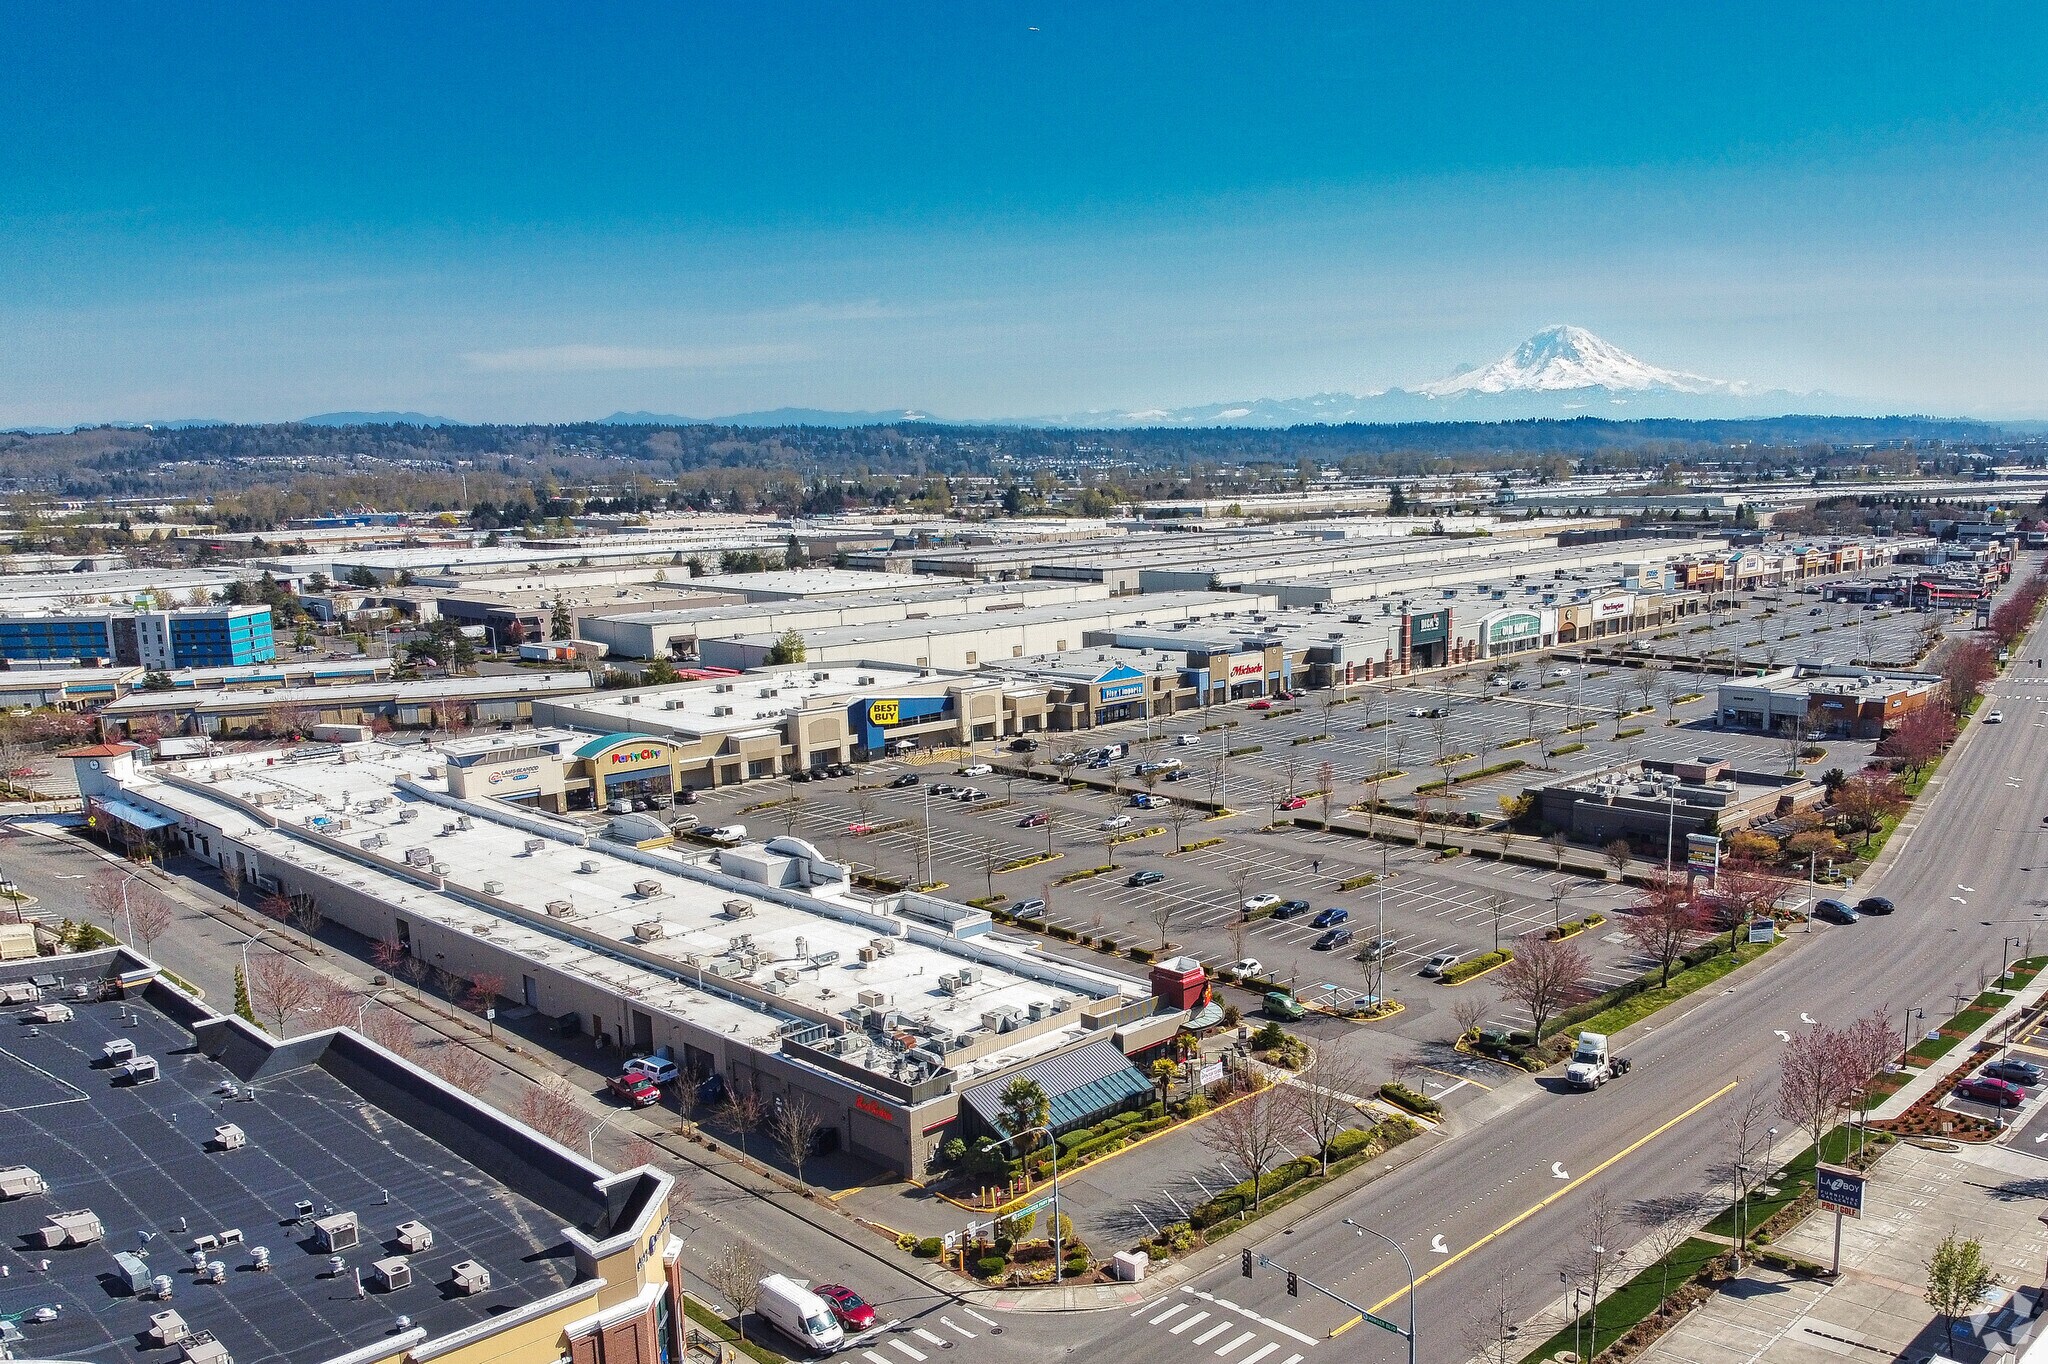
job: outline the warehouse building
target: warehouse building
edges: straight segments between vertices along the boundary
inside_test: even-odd
[[[519,1360],[633,1364],[681,1358],[681,1242],[667,1230],[673,1178],[649,1166],[613,1174],[344,1028],[277,1041],[237,1017],[219,1015],[162,979],[153,963],[117,948],[0,965],[0,997],[31,1026],[11,1028],[0,1075],[9,1102],[0,1111],[0,1228],[14,1272],[0,1279],[0,1312],[11,1357],[191,1364],[489,1364]]]
[[[1055,960],[992,934],[987,913],[918,893],[868,896],[850,889],[847,866],[803,839],[779,838],[709,852],[674,848],[663,825],[642,814],[615,817],[602,835],[508,801],[458,794],[446,754],[367,743],[140,765],[125,751],[75,758],[82,793],[95,807],[117,803],[160,821],[165,845],[237,873],[259,891],[308,896],[327,919],[465,981],[495,975],[516,1002],[609,1046],[666,1052],[707,1094],[743,1088],[774,1102],[809,1104],[836,1141],[864,1159],[909,1175],[931,1171],[946,1140],[961,1130],[963,1090],[1108,1042],[1132,1069],[1170,1042],[1188,1015],[1155,999],[1146,985],[1086,964]]]
[[[386,725],[404,728],[445,728],[452,722],[468,726],[508,726],[531,721],[535,702],[593,690],[588,673],[578,670],[366,683],[213,690],[137,691],[107,705],[101,712],[102,734],[112,737],[133,733],[141,722],[166,732],[225,737],[309,732],[314,725]]]
[[[1825,800],[1826,789],[1807,777],[1737,770],[1720,756],[1702,755],[1689,762],[1643,761],[1576,775],[1525,793],[1535,799],[1532,816],[1540,827],[1562,831],[1576,842],[1602,846],[1621,838],[1642,855],[1668,854],[1676,866],[1684,862],[1688,834],[1730,835],[1752,825],[1786,817],[1798,809],[1815,807]]]

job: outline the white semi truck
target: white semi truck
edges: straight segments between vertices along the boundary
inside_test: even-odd
[[[1574,1053],[1566,1068],[1566,1081],[1576,1089],[1589,1090],[1597,1088],[1616,1076],[1627,1073],[1631,1064],[1628,1058],[1610,1055],[1607,1035],[1591,1032],[1581,1032]]]

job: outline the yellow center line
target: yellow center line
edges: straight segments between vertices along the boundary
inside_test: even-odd
[[[1640,1148],[1733,1090],[1740,1082],[1733,1081],[1639,1138],[1595,1167],[1567,1183],[1494,1230],[1453,1254],[1415,1279],[1416,1286],[1426,1282],[1535,1215],[1551,1204],[1602,1173]],[[1376,1314],[1409,1293],[1405,1286],[1373,1304],[1368,1310]]]

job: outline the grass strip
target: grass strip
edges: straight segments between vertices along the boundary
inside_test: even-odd
[[[1524,1357],[1524,1363],[1549,1360],[1563,1353],[1579,1351],[1582,1358],[1593,1358],[1658,1310],[1670,1290],[1681,1288],[1717,1257],[1727,1252],[1724,1246],[1693,1236],[1660,1260],[1647,1267],[1600,1303],[1597,1337],[1588,1342],[1590,1324],[1583,1315]]]

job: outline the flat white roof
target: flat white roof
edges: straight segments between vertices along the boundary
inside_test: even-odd
[[[983,686],[974,679],[886,665],[860,666],[842,664],[804,665],[739,674],[732,677],[615,692],[596,693],[569,703],[570,714],[601,732],[641,730],[716,733],[772,727],[786,715],[823,703],[852,704],[864,698],[895,696],[908,687],[951,682]]]
[[[801,597],[831,595],[853,592],[883,592],[928,587],[929,580],[914,575],[829,568],[803,568],[746,573],[714,574],[689,580],[691,586],[715,591],[758,592]]]
[[[406,702],[431,702],[438,699],[532,695],[538,697],[591,691],[588,675],[579,671],[562,671],[451,677],[402,682],[386,681],[318,686],[226,689],[188,689],[171,692],[137,692],[109,704],[107,711],[153,711],[168,708],[244,707],[253,704],[291,704],[390,699]]]

